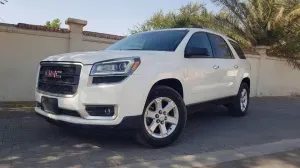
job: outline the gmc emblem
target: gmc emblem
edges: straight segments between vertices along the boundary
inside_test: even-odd
[[[45,76],[47,77],[56,78],[60,78],[62,77],[58,74],[62,73],[62,71],[58,71],[48,70],[46,71],[45,72]]]

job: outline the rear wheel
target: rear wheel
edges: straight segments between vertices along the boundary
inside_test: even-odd
[[[149,95],[146,102],[144,109],[143,116],[140,122],[140,128],[137,134],[137,140],[141,143],[153,147],[162,147],[170,144],[174,142],[178,138],[182,131],[186,123],[187,114],[185,105],[182,98],[178,92],[171,88],[166,86],[154,86]]]
[[[249,105],[249,99],[250,91],[249,87],[246,83],[242,83],[240,87],[239,91],[237,95],[234,99],[232,103],[228,105],[228,107],[230,115],[237,117],[245,116],[247,113]]]

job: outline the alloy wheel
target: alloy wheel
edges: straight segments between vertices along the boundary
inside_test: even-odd
[[[147,108],[146,109],[144,116],[144,124],[149,135],[150,134],[152,137],[157,138],[164,138],[170,135],[176,128],[178,123],[179,117],[179,115],[178,108],[174,102],[174,101],[169,98],[165,97],[159,97],[150,102]]]
[[[246,89],[243,89],[241,93],[240,99],[240,103],[241,109],[243,112],[246,110],[248,103],[248,94]]]

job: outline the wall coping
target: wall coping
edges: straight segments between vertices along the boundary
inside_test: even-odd
[[[249,54],[245,54],[246,58],[251,58],[260,59],[260,55],[255,55]]]
[[[259,46],[255,46],[255,49],[270,49],[270,46],[266,46],[263,45]]]
[[[14,32],[24,34],[28,34],[35,35],[34,31],[38,32],[40,32],[35,34],[39,35],[51,36],[53,35],[55,37],[60,36],[62,35],[55,34],[49,35],[48,33],[46,34],[41,32],[48,32],[64,34],[70,34],[70,30],[66,28],[51,28],[44,26],[40,25],[36,25],[23,23],[14,24],[0,23],[0,33],[1,31],[8,32]],[[101,33],[89,31],[84,31],[81,33],[85,36],[89,36],[104,39],[116,40],[120,40],[124,38],[125,36],[114,35],[112,34]],[[27,32],[21,30],[29,30],[30,32],[28,33]]]
[[[259,55],[259,53],[254,51],[250,51],[246,49],[242,51],[245,53],[243,54],[254,55]]]
[[[64,22],[69,25],[70,24],[76,24],[84,26],[87,25],[87,21],[85,20],[78,19],[72,18],[66,18],[68,19]]]
[[[24,23],[12,24],[0,23],[0,26],[2,26],[10,28],[15,28],[31,30],[42,31],[52,32],[61,33],[68,33],[70,32],[69,29],[61,28],[50,28],[45,26],[39,25],[28,24]]]
[[[32,35],[38,36],[53,37],[69,39],[69,33],[65,33],[53,31],[46,31],[33,29],[29,29],[21,28],[17,27],[17,25],[14,25],[0,24],[0,32],[15,33],[19,34]]]

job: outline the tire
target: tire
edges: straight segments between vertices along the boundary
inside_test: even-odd
[[[236,96],[231,104],[228,104],[228,108],[229,112],[230,115],[236,117],[242,117],[246,115],[247,113],[250,101],[249,97],[250,93],[250,91],[249,87],[246,83],[242,83],[239,89],[237,96]],[[241,102],[242,101],[241,99],[244,93],[246,94],[246,101],[245,98],[243,102],[246,102],[246,104],[243,103],[243,106]],[[246,93],[245,92],[246,90]]]
[[[142,116],[139,122],[140,126],[136,136],[137,141],[142,144],[151,147],[157,148],[166,146],[172,144],[176,140],[182,132],[186,124],[187,116],[187,112],[186,107],[183,100],[181,96],[178,92],[171,88],[166,86],[154,86],[151,90],[146,101]],[[175,122],[177,118],[177,124],[170,124]],[[160,101],[162,104],[160,109],[159,107]],[[166,129],[163,129],[164,125]],[[169,108],[164,108],[168,106]],[[167,109],[171,109],[170,111]]]

